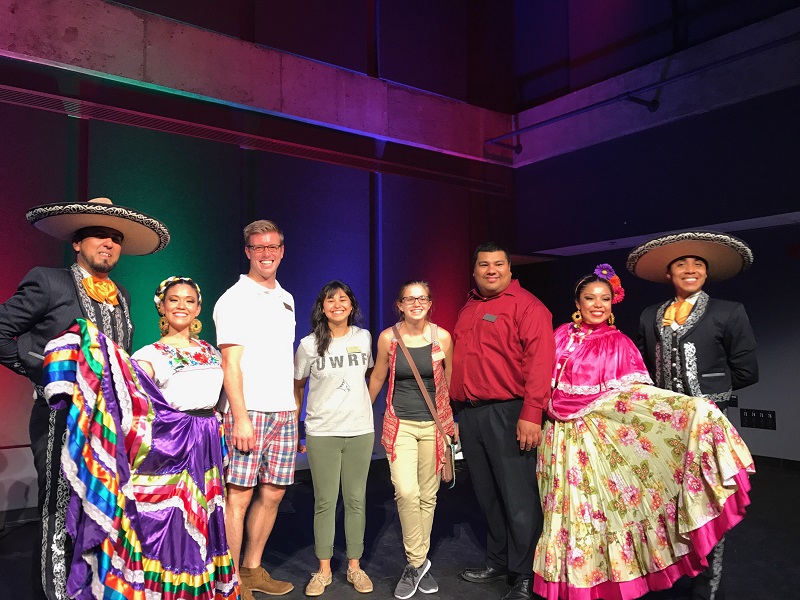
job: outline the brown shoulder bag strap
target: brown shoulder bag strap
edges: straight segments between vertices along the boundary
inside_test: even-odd
[[[423,382],[419,372],[409,351],[408,350],[396,325],[391,328],[398,345],[403,352],[411,368],[421,392],[426,402],[438,429],[446,443],[447,437],[439,418],[435,407]]]

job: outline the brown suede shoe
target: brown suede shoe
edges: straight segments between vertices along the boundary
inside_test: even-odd
[[[255,599],[252,593],[245,585],[240,582],[239,588],[240,590],[240,600],[255,600]]]
[[[248,568],[241,565],[239,572],[240,582],[251,591],[258,591],[270,595],[283,595],[288,593],[294,589],[293,584],[284,581],[274,580],[262,566],[254,568]]]
[[[373,585],[370,579],[362,569],[352,569],[348,567],[347,576],[347,581],[353,584],[356,591],[362,593],[368,593],[373,591]]]

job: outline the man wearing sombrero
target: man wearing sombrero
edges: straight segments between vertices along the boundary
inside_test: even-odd
[[[122,254],[143,255],[159,251],[169,243],[169,233],[163,223],[136,210],[114,205],[105,197],[86,202],[55,203],[34,207],[26,213],[27,220],[45,233],[72,244],[76,257],[75,263],[67,268],[34,267],[23,279],[14,295],[0,306],[0,363],[16,373],[28,377],[34,385],[34,400],[29,430],[38,482],[38,506],[42,517],[37,549],[34,553],[34,598],[66,598],[66,582],[71,561],[71,542],[66,534],[65,517],[69,494],[68,486],[60,471],[61,446],[66,424],[67,409],[51,410],[44,397],[42,385],[44,345],[69,327],[78,318],[86,318],[95,323],[99,330],[127,351],[131,350],[133,327],[130,317],[130,296],[127,290],[111,281],[109,274]]]
[[[651,376],[658,387],[697,397],[706,397],[714,401],[724,412],[733,391],[758,382],[758,368],[754,335],[743,304],[710,298],[702,289],[706,281],[719,281],[733,277],[750,266],[753,260],[752,252],[744,242],[730,235],[712,232],[685,232],[656,238],[634,249],[628,257],[627,267],[633,274],[650,281],[673,284],[675,298],[646,308],[640,318],[638,345]],[[692,600],[725,598],[722,580],[723,539],[708,556],[709,567],[692,581]]]

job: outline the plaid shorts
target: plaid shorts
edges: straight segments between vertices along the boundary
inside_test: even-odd
[[[229,462],[226,469],[226,482],[244,487],[255,487],[257,482],[279,485],[291,485],[294,479],[295,461],[298,442],[296,411],[269,412],[247,411],[253,426],[256,442],[254,447],[249,453],[244,453],[234,447],[232,443],[231,432],[233,425],[232,411],[227,411],[224,416],[225,441],[229,451]]]

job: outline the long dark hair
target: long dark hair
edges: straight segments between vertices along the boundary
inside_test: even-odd
[[[315,338],[317,351],[319,356],[323,356],[329,347],[332,340],[330,329],[328,323],[327,318],[324,312],[324,303],[326,299],[331,297],[339,290],[343,291],[349,298],[352,306],[352,310],[347,321],[348,326],[352,326],[356,322],[361,320],[361,313],[359,308],[359,304],[351,288],[346,284],[338,280],[333,280],[325,285],[319,293],[313,306],[310,319],[311,331]]]

